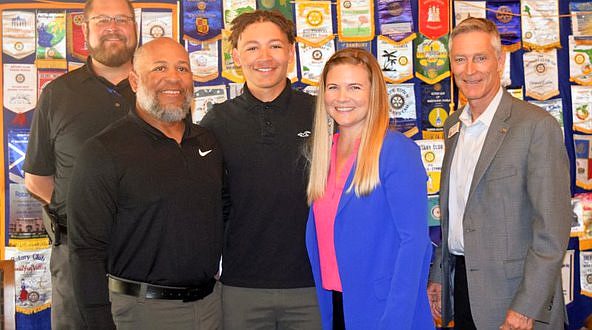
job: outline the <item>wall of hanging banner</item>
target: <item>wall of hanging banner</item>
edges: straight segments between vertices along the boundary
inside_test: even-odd
[[[438,197],[444,148],[442,127],[449,114],[464,104],[463,96],[456,91],[449,67],[447,43],[450,29],[467,17],[485,17],[495,22],[501,32],[503,48],[507,54],[502,84],[515,96],[536,104],[550,112],[564,128],[566,146],[570,155],[574,212],[577,216],[563,267],[564,292],[570,322],[569,329],[579,329],[592,313],[592,2],[581,0],[502,0],[480,1],[438,0],[338,0],[334,1],[242,0],[147,0],[134,2],[140,44],[162,35],[174,37],[183,43],[190,54],[195,89],[192,119],[198,123],[212,105],[234,97],[241,93],[244,82],[240,68],[234,64],[228,39],[232,19],[241,13],[259,9],[277,9],[294,22],[297,36],[295,60],[287,75],[295,87],[315,95],[323,64],[336,50],[345,47],[360,47],[368,49],[377,57],[388,85],[392,118],[396,128],[415,140],[420,147],[428,176],[430,231],[434,243],[440,243]],[[24,188],[22,167],[34,106],[43,86],[60,75],[81,66],[87,55],[81,28],[83,0],[57,1],[8,0],[0,4],[2,44],[0,101],[3,108],[0,124],[3,171],[1,171],[0,232],[6,240],[0,256],[16,260],[17,266],[17,316],[19,329],[47,329],[51,299],[48,264],[50,251],[42,224],[39,204]]]

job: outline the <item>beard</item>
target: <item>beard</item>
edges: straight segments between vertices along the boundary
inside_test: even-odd
[[[183,91],[185,98],[181,106],[169,105],[165,106],[161,105],[155,93],[151,93],[148,89],[144,87],[142,83],[139,83],[137,87],[136,98],[137,102],[143,111],[148,113],[160,121],[168,123],[178,122],[181,121],[190,113],[192,100],[192,92],[187,90]]]
[[[136,48],[136,42],[134,41],[133,45],[127,46],[128,38],[120,33],[115,32],[103,36],[100,38],[99,43],[96,47],[87,42],[87,48],[90,55],[93,59],[109,67],[118,67],[130,61],[132,58]],[[105,44],[107,39],[112,39],[115,38],[122,41],[124,45],[123,48],[117,47],[109,47]]]

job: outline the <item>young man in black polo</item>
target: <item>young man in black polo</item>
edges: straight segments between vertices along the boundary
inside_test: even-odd
[[[321,329],[321,323],[312,274],[304,242],[308,208],[306,200],[306,163],[302,151],[311,131],[314,101],[312,96],[291,89],[287,76],[288,65],[294,60],[294,24],[277,12],[258,10],[238,16],[233,20],[231,36],[234,62],[242,68],[246,82],[243,95],[215,106],[204,117],[201,124],[213,131],[223,150],[228,193],[225,202],[228,220],[222,270],[224,325],[225,329]]]

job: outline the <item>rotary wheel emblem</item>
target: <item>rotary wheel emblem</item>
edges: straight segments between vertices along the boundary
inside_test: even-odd
[[[322,13],[316,10],[314,10],[308,13],[306,18],[308,23],[313,26],[317,26],[320,25],[323,21],[323,17]]]
[[[391,97],[390,101],[391,105],[394,109],[398,110],[404,107],[405,103],[405,101],[404,97],[400,94],[395,94]]]

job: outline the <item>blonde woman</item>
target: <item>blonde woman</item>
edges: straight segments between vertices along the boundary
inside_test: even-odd
[[[388,102],[384,80],[380,68],[373,55],[362,49],[346,48],[335,53],[326,64],[320,80],[310,151],[310,174],[307,193],[311,209],[307,226],[306,242],[314,276],[324,329],[434,329],[426,292],[427,280],[432,249],[428,235],[427,214],[426,174],[421,161],[418,146],[400,133],[389,129]],[[337,125],[336,134],[332,125]]]

